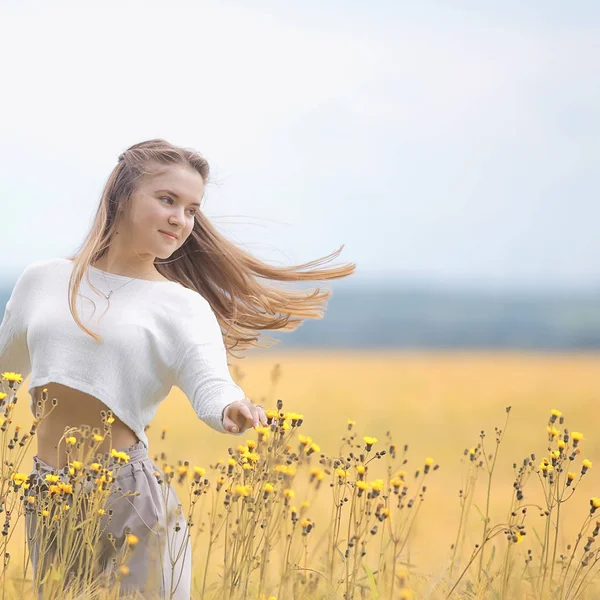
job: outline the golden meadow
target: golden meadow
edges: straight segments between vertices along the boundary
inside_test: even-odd
[[[250,398],[268,408],[270,426],[247,430],[241,437],[218,434],[198,420],[184,395],[176,389],[162,405],[148,431],[150,455],[163,472],[155,474],[173,483],[190,524],[194,563],[193,598],[319,599],[324,598],[464,599],[487,598],[600,598],[598,578],[600,507],[598,404],[600,398],[599,355],[589,354],[432,353],[264,352],[233,363],[232,374]],[[13,397],[9,376],[2,382],[7,395],[1,403],[3,598],[31,598],[32,570],[27,558],[24,533],[25,489],[36,449],[28,394],[22,389]],[[101,506],[111,474],[126,457],[114,455],[107,461],[77,463],[75,453],[94,446],[94,432],[90,432],[83,447],[73,446],[72,488],[62,484],[38,500],[56,528],[68,519],[80,473],[92,473]],[[117,585],[107,589],[70,584],[60,598],[119,598],[119,583],[128,576],[127,557],[136,550],[136,534],[132,531],[119,558]],[[64,584],[64,569],[59,565],[47,574],[47,598]]]

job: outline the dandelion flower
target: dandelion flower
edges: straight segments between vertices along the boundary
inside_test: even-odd
[[[117,450],[113,448],[110,455],[118,460],[118,462],[128,463],[130,459],[129,455],[123,451],[117,451]]]
[[[23,473],[14,473],[10,476],[16,486],[21,486],[28,479],[28,475]]]
[[[325,472],[317,467],[311,469],[310,474],[310,480],[309,480],[312,484],[312,481],[316,478],[318,482],[319,481],[323,480],[325,477]]]
[[[362,438],[366,445],[366,451],[370,451],[372,447],[378,440],[377,438],[368,436],[365,436]]]
[[[12,372],[5,372],[3,373],[2,374],[2,378],[10,383],[21,383],[22,379],[22,375],[18,373]]]
[[[236,485],[235,490],[237,495],[244,496],[242,497],[247,497],[251,495],[253,490],[251,485]]]
[[[316,452],[320,452],[321,449],[319,445],[313,442],[310,446],[306,451],[306,454],[309,455]]]
[[[370,483],[373,490],[379,492],[383,490],[384,483],[383,479],[377,479]]]

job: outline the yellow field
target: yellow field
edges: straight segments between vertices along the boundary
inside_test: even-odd
[[[446,566],[457,530],[460,513],[458,494],[467,465],[462,463],[464,450],[477,445],[483,428],[487,453],[495,451],[494,426],[503,427],[507,405],[512,407],[494,478],[490,512],[492,525],[505,521],[513,491],[513,463],[521,464],[524,458],[534,451],[537,465],[549,446],[546,428],[551,409],[560,409],[565,417],[564,427],[583,433],[582,452],[575,462],[580,469],[581,458],[589,458],[594,465],[579,486],[573,498],[563,506],[566,537],[563,546],[571,542],[589,510],[591,496],[600,496],[600,428],[596,411],[600,400],[600,355],[546,355],[487,353],[428,353],[284,352],[274,350],[251,353],[244,361],[231,360],[233,376],[252,400],[273,409],[278,398],[284,401],[284,410],[302,413],[305,421],[298,432],[311,437],[329,457],[340,453],[341,437],[348,434],[347,419],[353,419],[358,437],[373,436],[379,439],[372,452],[384,449],[387,430],[399,448],[408,443],[407,482],[415,468],[423,466],[426,457],[432,457],[441,467],[428,475],[428,488],[409,544],[410,560],[417,570],[434,575]],[[207,468],[218,459],[228,459],[227,448],[258,437],[252,429],[244,436],[228,436],[215,432],[196,418],[191,407],[179,389],[174,391],[163,404],[148,432],[151,458],[165,450],[170,463],[176,465],[179,459]],[[314,535],[321,536],[327,529],[331,494],[326,480],[307,515],[316,522]],[[526,521],[529,533],[519,547],[524,556],[528,547],[537,550],[532,528],[543,528],[538,510],[531,509]],[[31,422],[25,381],[21,390],[15,420],[27,429]],[[473,507],[467,549],[481,540],[481,520]],[[541,502],[540,483],[532,478],[524,489],[526,500]],[[483,508],[485,504],[485,473],[480,474],[475,503]],[[384,460],[373,462],[369,478],[384,477]],[[270,378],[275,363],[281,366],[281,378],[273,391]],[[200,563],[202,540],[195,539],[194,558]],[[35,445],[28,453],[22,466],[29,472]],[[299,483],[294,503],[301,505],[304,490]],[[174,484],[186,509],[188,503],[185,491]],[[166,440],[160,441],[161,427],[168,427]]]

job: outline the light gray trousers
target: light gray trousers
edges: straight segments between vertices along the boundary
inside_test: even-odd
[[[128,463],[116,467],[110,495],[105,506],[106,513],[101,517],[100,536],[97,546],[93,550],[98,576],[114,583],[113,559],[126,545],[126,528],[139,539],[126,562],[130,573],[121,579],[121,593],[140,592],[145,599],[161,599],[190,600],[192,577],[192,546],[185,513],[177,508],[180,502],[174,487],[167,483],[162,472],[150,458],[144,442],[139,441],[133,445],[118,449],[128,454],[130,458]],[[56,530],[49,525],[52,515],[40,519],[42,497],[50,484],[45,479],[47,474],[60,475],[60,481],[67,482],[67,475],[61,470],[55,469],[34,455],[34,469],[30,475],[31,484],[26,494],[36,496],[35,506],[25,502],[25,522],[28,548],[35,579],[39,569],[44,573],[56,555],[58,547]],[[85,548],[83,540],[79,539],[72,547]],[[123,497],[125,493],[137,491],[140,495]],[[162,484],[157,483],[156,470],[161,474]],[[86,490],[92,489],[95,484],[91,480]],[[40,586],[38,598],[42,598],[43,586]],[[112,544],[108,539],[109,533],[115,537]],[[42,539],[47,539],[44,548],[40,548]],[[86,516],[82,508],[79,522]],[[77,563],[69,571],[78,571]],[[61,548],[59,554],[64,556],[65,549]],[[114,511],[109,519],[109,507]],[[40,551],[44,555],[40,561]]]

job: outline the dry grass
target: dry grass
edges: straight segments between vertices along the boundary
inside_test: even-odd
[[[566,419],[560,428],[583,432],[582,451],[564,471],[580,471],[584,457],[600,467],[599,444],[593,412],[600,396],[599,355],[451,354],[264,352],[234,363],[234,374],[250,398],[274,410],[278,397],[284,401],[283,411],[302,412],[304,420],[297,432],[292,427],[278,443],[277,426],[263,446],[255,430],[239,437],[225,437],[199,423],[186,399],[178,390],[161,406],[149,432],[150,454],[159,465],[161,450],[174,467],[179,459],[206,468],[211,498],[231,448],[236,465],[217,496],[219,512],[226,515],[225,488],[233,483],[229,507],[242,518],[249,515],[246,497],[235,493],[235,486],[249,481],[258,500],[255,514],[265,514],[256,473],[244,482],[239,446],[249,439],[259,443],[256,451],[264,456],[255,467],[267,472],[276,489],[270,515],[277,515],[280,533],[292,531],[291,506],[296,506],[300,516],[290,548],[284,534],[261,567],[261,552],[255,561],[235,562],[230,541],[225,562],[225,530],[209,545],[210,499],[195,508],[192,534],[197,598],[203,586],[206,598],[234,597],[241,588],[236,586],[236,576],[254,566],[244,597],[313,598],[327,597],[406,597],[444,599],[458,580],[451,598],[535,598],[539,597],[574,598],[575,588],[559,590],[562,554],[568,557],[590,509],[590,498],[600,494],[594,467],[582,477],[572,498],[560,506],[559,537],[555,537],[556,507],[548,518],[531,505],[544,505],[548,485],[538,466],[557,441],[549,442],[547,427],[551,408],[562,411]],[[369,462],[366,483],[384,479],[384,489],[370,500],[374,513],[367,515],[365,499],[372,486],[358,498],[358,488],[336,476],[335,458],[345,459],[351,452]],[[515,495],[515,471],[532,452],[537,457],[527,469],[529,480],[523,484],[526,535],[515,544],[503,534],[510,522],[513,533],[523,517],[511,517]],[[6,586],[13,595],[20,589],[18,559],[23,553],[22,518],[14,526],[8,550],[12,556]],[[488,493],[488,470],[498,449],[489,496],[489,533],[500,524],[499,535],[486,543],[465,572],[477,544],[482,542]],[[17,422],[27,431],[32,420],[25,391],[21,391],[6,438],[7,442]],[[396,497],[387,482],[402,470],[408,489],[403,509],[396,508]],[[362,514],[361,539],[351,547],[345,562],[351,506],[357,519]],[[298,472],[292,478],[268,468],[285,462],[285,445]],[[480,431],[484,431],[485,456],[472,461],[463,452],[481,442]],[[310,469],[317,467],[329,471],[318,492],[310,481]],[[240,529],[238,539],[251,539],[259,549],[261,530]],[[381,501],[390,509],[389,519],[377,520],[374,512]],[[186,488],[174,483],[186,511],[191,505]],[[597,586],[585,583],[579,590],[592,599],[599,593]],[[23,456],[21,471],[29,472],[34,445]],[[466,491],[476,475],[476,482],[462,509],[458,490]],[[391,442],[398,448],[394,461],[388,452],[379,460],[374,453],[389,449]],[[308,436],[321,448],[307,457],[304,449],[311,446],[303,436]],[[378,438],[371,451],[366,453],[363,435]],[[578,565],[587,533],[577,548],[571,571]],[[427,456],[440,469],[423,474]],[[301,536],[303,518],[314,524],[307,535]],[[282,377],[272,382],[273,364],[279,363]],[[462,521],[460,552],[452,550]],[[285,509],[284,488],[296,492]],[[389,544],[391,527],[398,527],[398,541]],[[362,539],[368,540],[365,557],[358,557]],[[341,524],[336,538],[327,534],[336,522]],[[555,546],[554,584],[549,582]],[[495,427],[500,428],[502,441],[497,447]],[[338,511],[334,505],[344,497],[349,498]],[[354,468],[346,480],[358,481]],[[372,584],[363,563],[374,573]],[[544,556],[536,535],[546,544]],[[394,544],[400,559],[392,561]],[[350,432],[347,419],[357,421]],[[378,523],[377,533],[370,534],[373,523]],[[285,570],[286,561],[299,567]],[[526,564],[529,549],[534,559]]]

